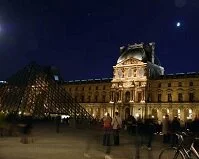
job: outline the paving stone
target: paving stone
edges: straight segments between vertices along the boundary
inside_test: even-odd
[[[136,147],[136,136],[129,136],[126,132],[122,132],[120,137],[121,143],[119,146],[114,146],[106,147],[102,146],[102,141],[103,131],[98,130],[82,129],[77,129],[69,128],[63,125],[62,126],[59,134],[56,133],[54,124],[38,124],[34,125],[33,134],[34,142],[29,144],[24,144],[20,143],[20,136],[16,137],[0,137],[0,159],[62,159],[83,159],[87,158],[96,159],[104,159],[106,155],[106,157],[110,157],[113,159],[157,159],[161,149],[166,145],[162,144],[161,136],[155,136],[153,144],[151,152],[145,148],[141,150],[141,147]],[[110,154],[106,154],[107,148],[110,148]]]

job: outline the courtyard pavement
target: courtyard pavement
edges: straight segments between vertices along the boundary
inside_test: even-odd
[[[22,144],[20,141],[20,136],[12,137],[0,137],[0,159],[83,159],[87,158],[94,159],[104,159],[107,154],[107,149],[110,153],[109,156],[114,159],[157,159],[161,149],[165,147],[162,143],[162,136],[156,135],[153,142],[151,152],[146,148],[142,148],[136,145],[136,136],[132,136],[128,135],[126,131],[122,131],[120,137],[120,146],[112,146],[108,147],[102,146],[102,141],[103,131],[100,129],[95,129],[95,130],[79,128],[76,129],[65,126],[67,125],[62,125],[60,129],[60,133],[56,133],[55,124],[51,123],[52,124],[38,124],[34,125],[33,132],[33,136],[34,142],[27,144]]]

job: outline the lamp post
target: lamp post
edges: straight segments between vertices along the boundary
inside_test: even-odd
[[[114,87],[113,91],[112,94],[113,92],[112,96],[113,108],[112,113],[113,118],[115,114],[116,105],[117,101],[117,89],[118,88]]]
[[[113,96],[113,114],[112,112],[114,118],[115,115],[115,111],[116,101],[116,93],[114,89]]]

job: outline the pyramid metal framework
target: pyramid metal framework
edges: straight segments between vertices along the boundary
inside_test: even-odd
[[[49,67],[43,67],[35,63],[31,63],[6,80],[6,83],[0,85],[0,111],[5,112],[9,112],[23,114],[30,114],[34,117],[38,118],[42,118],[47,116],[51,114],[59,114],[68,115],[74,117],[84,118],[91,119],[93,118],[81,105],[74,100],[68,92],[64,89],[62,85],[55,81],[51,72],[50,71]]]

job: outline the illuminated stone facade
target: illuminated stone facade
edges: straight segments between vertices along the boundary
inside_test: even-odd
[[[110,79],[98,79],[70,81],[64,83],[64,87],[72,96],[77,101],[92,115],[97,118],[102,118],[107,112],[113,117],[113,112],[118,111],[123,119],[124,119],[130,114],[136,117],[141,116],[139,117],[146,118],[149,114],[161,121],[167,113],[172,118],[177,115],[182,121],[193,118],[199,114],[199,73],[184,73],[164,75],[164,70],[155,54],[155,43],[142,44],[135,44],[120,48],[121,55],[118,59],[116,64],[113,68],[113,77]]]

